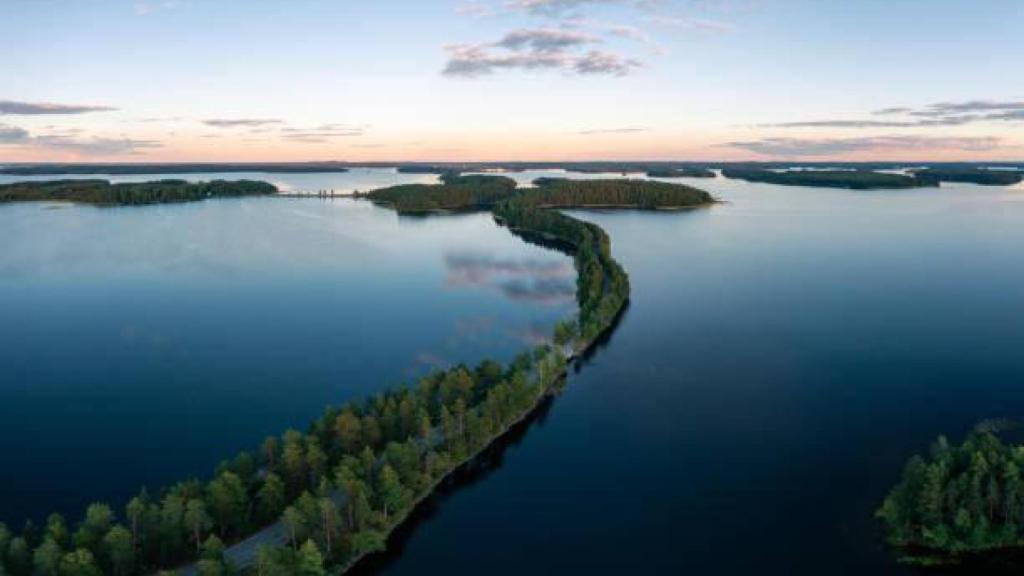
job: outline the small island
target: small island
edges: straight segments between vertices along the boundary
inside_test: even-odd
[[[838,188],[857,190],[884,189],[902,189],[932,186],[938,186],[938,182],[929,182],[907,175],[877,172],[869,170],[831,170],[803,169],[779,171],[761,168],[727,167],[721,172],[726,178],[739,179],[751,182],[793,186],[821,187]]]
[[[684,177],[697,178],[715,178],[716,176],[714,172],[706,168],[694,167],[683,167],[679,168],[665,168],[651,169],[646,172],[647,176],[651,178],[680,178]]]
[[[198,201],[211,198],[268,195],[278,193],[277,187],[265,182],[248,180],[229,181],[219,180],[192,183],[182,180],[162,180],[140,183],[121,183],[113,184],[106,180],[73,180],[67,180],[19,182],[0,186],[0,202],[33,201],[66,201],[102,205],[133,205]]]
[[[1017,184],[1024,180],[1024,172],[1013,170],[993,170],[970,166],[965,167],[934,167],[913,171],[916,178],[924,182],[934,183],[943,182],[969,183],[993,186],[1005,186]]]
[[[151,163],[101,164],[59,164],[55,163],[0,166],[0,175],[149,175],[199,173],[249,172],[268,173],[341,173],[349,171],[345,164],[337,162],[303,162],[299,163]]]
[[[996,434],[999,427],[986,424],[975,430],[959,445],[951,445],[945,437],[939,437],[926,456],[914,456],[907,462],[901,479],[884,500],[876,515],[884,524],[887,541],[899,551],[905,562],[928,565],[958,563],[964,560],[984,561],[985,556],[1022,548],[1024,540],[1024,447],[1004,443]]]

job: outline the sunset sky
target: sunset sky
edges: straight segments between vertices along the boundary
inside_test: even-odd
[[[0,161],[578,160],[585,159],[743,160],[762,159],[1024,160],[1024,2],[1017,0],[338,0],[146,0],[3,0],[0,46]]]

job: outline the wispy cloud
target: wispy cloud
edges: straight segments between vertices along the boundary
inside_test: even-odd
[[[93,112],[113,111],[117,108],[107,106],[87,105],[73,105],[49,103],[40,103],[0,100],[0,115],[66,115],[81,114]]]
[[[728,142],[725,146],[776,157],[806,157],[838,155],[855,152],[872,151],[886,151],[893,152],[925,150],[990,151],[1000,147],[1001,139],[993,137],[946,137],[889,135],[885,136],[847,138],[783,138],[777,137],[746,141]]]
[[[714,20],[700,18],[660,15],[651,15],[644,18],[645,21],[654,25],[701,32],[716,33],[730,32],[734,30],[734,26],[730,23]]]
[[[341,137],[354,137],[363,136],[366,132],[368,126],[360,125],[352,126],[334,123],[328,123],[312,128],[286,127],[280,129],[281,137],[294,142],[303,143],[324,143],[331,139]]]
[[[94,136],[85,138],[79,137],[79,130],[59,130],[39,135],[33,135],[28,131],[18,127],[7,125],[0,125],[0,146],[21,146],[60,151],[68,151],[83,155],[94,156],[136,154],[144,150],[161,147],[161,143],[154,140],[146,140],[123,137],[108,137]]]
[[[874,116],[885,116],[887,119],[832,119],[784,122],[760,125],[764,127],[789,128],[909,128],[958,126],[977,123],[1019,122],[1024,120],[1024,101],[1001,101],[977,100],[961,102],[942,102],[920,108],[900,107],[891,107],[873,111]]]
[[[638,127],[623,127],[619,128],[590,129],[577,132],[577,134],[584,135],[622,134],[639,133],[650,131],[648,128]]]
[[[576,31],[551,28],[515,29],[496,41],[482,44],[460,44],[447,47],[449,60],[442,73],[448,76],[474,78],[494,73],[498,70],[518,69],[525,70],[556,69],[582,75],[592,75],[597,74],[622,76],[643,65],[639,61],[609,52],[594,49],[583,51],[587,46],[601,43],[601,39],[593,35]]]
[[[254,127],[258,127],[275,124],[281,124],[283,120],[277,119],[252,119],[248,118],[236,119],[224,119],[216,118],[203,120],[204,125],[221,128]]]
[[[479,18],[483,18],[493,16],[495,13],[491,7],[474,0],[471,0],[456,7],[455,11],[457,15]]]

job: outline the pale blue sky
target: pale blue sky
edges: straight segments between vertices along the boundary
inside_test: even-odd
[[[865,159],[1024,159],[1024,3],[1017,0],[512,0],[239,1],[215,0],[88,1],[4,0],[0,28],[0,160],[375,160],[830,158]],[[893,106],[908,109],[892,114],[874,113]],[[74,107],[114,108],[89,111]]]

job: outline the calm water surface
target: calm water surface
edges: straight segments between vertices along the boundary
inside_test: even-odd
[[[490,471],[440,501],[401,543],[401,551],[367,568],[370,573],[397,575],[443,570],[446,574],[599,573],[662,574],[905,574],[881,544],[872,513],[911,453],[924,449],[940,432],[959,437],[981,418],[1024,416],[1024,267],[1019,266],[1024,240],[1024,187],[990,188],[967,185],[898,192],[860,192],[771,186],[719,179],[696,181],[730,203],[684,214],[578,212],[577,216],[599,223],[611,234],[614,252],[632,277],[632,304],[608,346],[582,367],[550,409]]]
[[[860,192],[765,185],[721,179],[677,180],[706,188],[728,202],[709,209],[676,214],[577,212],[605,228],[633,283],[632,303],[610,342],[576,372],[546,413],[472,482],[436,501],[395,552],[364,569],[375,574],[669,573],[714,574],[904,574],[881,544],[872,513],[907,457],[943,433],[959,438],[980,418],[1024,416],[1024,266],[1024,186],[1006,188],[965,185],[891,192]],[[218,459],[288,425],[302,425],[328,403],[366,394],[431,364],[511,353],[572,307],[568,259],[521,243],[482,215],[405,220],[361,202],[253,199],[131,209],[45,208],[38,204],[0,207],[0,313],[0,359],[6,368],[0,391],[0,446],[18,466],[4,471],[2,517],[119,495],[147,482],[204,471]]]
[[[103,208],[35,203],[0,206],[0,420],[0,448],[10,459],[0,478],[0,518],[19,527],[23,517],[58,510],[74,515],[93,498],[120,502],[144,484],[150,486],[209,471],[222,458],[257,445],[262,437],[305,425],[328,405],[366,396],[440,366],[495,357],[507,360],[574,310],[575,273],[570,258],[521,242],[482,213],[442,219],[406,219],[364,201],[253,198],[143,207]]]

